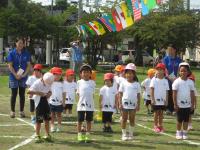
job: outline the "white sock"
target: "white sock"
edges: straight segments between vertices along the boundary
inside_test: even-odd
[[[126,135],[126,129],[122,129],[122,134],[125,135]]]
[[[129,126],[129,134],[132,135],[133,135],[134,126]]]

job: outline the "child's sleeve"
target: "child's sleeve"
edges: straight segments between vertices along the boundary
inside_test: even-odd
[[[154,88],[155,86],[155,78],[153,78],[150,83],[150,88]]]
[[[101,88],[99,92],[99,96],[102,95],[103,95],[103,88]]]
[[[78,80],[77,85],[77,89],[76,93],[79,94],[80,90],[79,92],[79,84],[80,84]]]
[[[26,80],[26,84],[27,86],[31,86],[30,83],[31,85],[31,80],[30,82],[31,78],[32,77],[28,77],[27,82]]]
[[[137,93],[141,93],[141,87],[139,83],[138,84]]]
[[[141,87],[143,87],[144,89],[145,85],[145,81],[144,79],[141,83]]]
[[[195,89],[194,82],[190,80],[191,81],[190,84],[190,89],[191,91],[195,91]]]
[[[165,80],[166,84],[165,82],[166,86],[166,89],[167,91],[171,89],[169,89],[169,84],[167,80]]]
[[[122,82],[119,87],[119,92],[123,92],[124,90],[124,84]]]
[[[175,80],[172,85],[172,90],[178,90],[178,82],[177,81],[179,80]]]

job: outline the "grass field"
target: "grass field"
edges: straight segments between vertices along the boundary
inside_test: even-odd
[[[164,126],[166,130],[163,134],[157,134],[152,131],[153,123],[153,117],[146,114],[146,110],[141,101],[141,110],[137,113],[136,118],[136,124],[134,134],[134,140],[125,142],[121,141],[121,130],[119,122],[119,115],[114,115],[115,124],[114,122],[113,125],[114,134],[106,134],[102,132],[102,124],[95,121],[93,125],[92,130],[91,136],[93,140],[91,143],[78,143],[76,139],[77,135],[76,130],[76,104],[73,110],[73,117],[69,119],[64,120],[62,128],[62,132],[52,134],[54,141],[53,143],[46,143],[36,144],[33,139],[34,135],[34,130],[30,120],[29,107],[29,103],[28,99],[26,100],[25,111],[27,117],[23,119],[18,118],[19,106],[19,100],[17,100],[16,110],[17,116],[14,120],[9,117],[10,107],[10,91],[8,88],[8,76],[0,76],[0,150],[13,149],[18,149],[22,150],[33,149],[54,150],[58,149],[79,150],[94,150],[98,149],[111,150],[111,149],[118,150],[127,149],[125,150],[138,149],[153,149],[172,150],[176,149],[185,150],[195,150],[200,149],[200,106],[199,104],[193,119],[193,123],[194,131],[189,131],[189,139],[184,141],[175,139],[176,123],[175,116],[164,116]],[[96,82],[97,86],[95,101],[96,106],[98,106],[98,90],[103,84],[103,73],[98,73]],[[200,70],[193,70],[196,76],[196,86],[199,94],[200,92]],[[139,80],[142,81],[146,77],[144,68],[138,68],[138,74]],[[200,99],[200,97],[198,97],[198,102]]]

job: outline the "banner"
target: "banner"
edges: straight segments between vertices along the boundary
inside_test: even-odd
[[[116,28],[117,31],[121,31],[122,29],[122,24],[117,13],[115,9],[113,9],[112,12],[113,21],[114,21]]]
[[[115,32],[116,30],[115,24],[111,15],[105,15],[103,16],[99,19],[107,28],[110,32]]]
[[[131,13],[128,8],[125,2],[121,2],[121,4],[120,5],[124,14],[127,26],[128,27],[132,25],[133,25],[133,21]]]

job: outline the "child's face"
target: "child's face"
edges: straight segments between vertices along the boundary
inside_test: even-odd
[[[72,82],[74,79],[74,75],[68,75],[67,77],[66,75],[66,80],[70,82]]]
[[[181,68],[180,66],[179,73],[181,78],[183,79],[187,79],[188,73],[188,71],[186,67],[182,66]]]
[[[91,71],[87,70],[83,70],[81,73],[81,78],[85,80],[89,80],[91,76]]]
[[[59,81],[61,79],[61,75],[59,74],[54,74],[54,79],[55,81]]]
[[[111,87],[112,85],[112,84],[111,80],[108,80],[108,79],[104,81],[106,86]]]
[[[164,70],[160,68],[157,68],[156,70],[156,74],[158,78],[163,78],[164,76]]]
[[[126,79],[129,81],[133,81],[133,80],[135,76],[135,75],[134,71],[130,70],[127,70],[125,74]]]
[[[36,78],[41,78],[42,76],[42,75],[41,71],[37,70],[34,70],[34,74]]]

